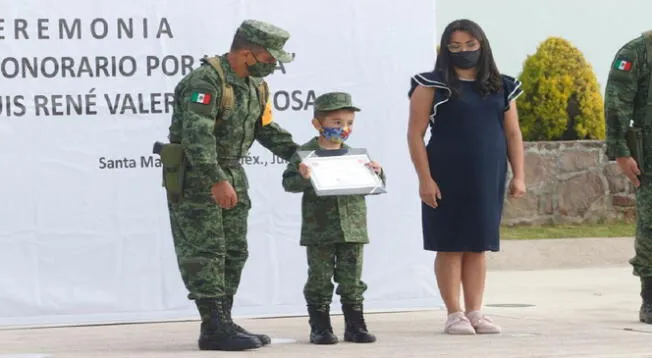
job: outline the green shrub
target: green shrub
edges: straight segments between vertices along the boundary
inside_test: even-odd
[[[529,141],[564,140],[605,139],[605,127],[603,101],[596,78],[591,66],[585,59],[581,52],[564,39],[557,37],[550,37],[540,44],[535,54],[527,56],[520,78],[524,93],[519,99],[518,103],[520,122],[524,140]]]

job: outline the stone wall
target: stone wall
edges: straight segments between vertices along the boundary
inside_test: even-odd
[[[630,222],[635,219],[635,202],[634,187],[620,171],[616,163],[608,160],[605,154],[606,147],[603,141],[562,141],[558,142],[525,142],[525,168],[527,195],[520,199],[506,199],[503,225],[533,225],[625,221]]]

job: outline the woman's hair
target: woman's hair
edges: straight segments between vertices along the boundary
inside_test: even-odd
[[[439,72],[443,77],[444,82],[448,84],[456,97],[458,95],[459,79],[458,79],[452,62],[448,46],[455,31],[464,31],[468,33],[480,43],[480,55],[477,67],[476,87],[483,96],[500,91],[502,88],[502,80],[493,56],[489,42],[482,28],[476,23],[470,20],[464,19],[460,19],[452,22],[447,26],[442,34],[439,53],[436,60],[435,67],[435,72]]]

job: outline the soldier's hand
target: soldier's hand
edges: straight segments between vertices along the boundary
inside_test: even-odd
[[[632,157],[617,157],[616,161],[622,171],[637,188],[641,185],[638,177],[641,173],[637,163]]]
[[[304,163],[300,163],[298,169],[299,172],[301,176],[305,179],[309,179],[310,177],[311,172],[309,167]]]
[[[227,209],[231,209],[237,204],[238,200],[237,196],[234,189],[230,183],[226,180],[214,184],[211,188],[211,192],[214,199],[221,208]]]

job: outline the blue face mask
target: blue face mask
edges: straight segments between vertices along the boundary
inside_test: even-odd
[[[321,133],[324,138],[330,141],[337,143],[344,143],[349,136],[351,132],[351,128],[331,127],[323,127]]]

